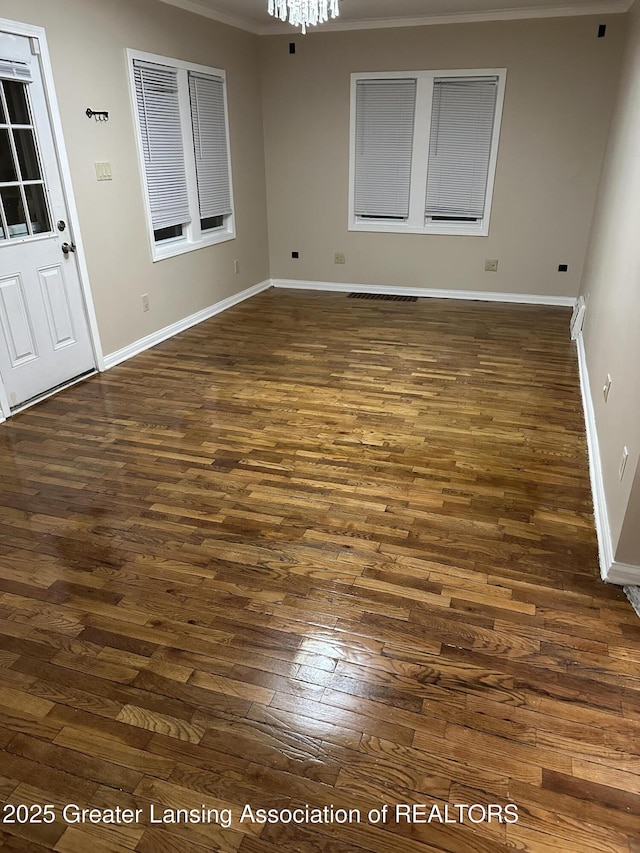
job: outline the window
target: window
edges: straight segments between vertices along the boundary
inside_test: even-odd
[[[133,102],[153,259],[157,260],[234,238],[235,234],[226,99],[225,75],[223,71],[152,55],[128,51],[131,74]]]
[[[31,109],[28,89],[31,82],[31,72],[29,66],[22,62],[0,59],[0,241],[15,239],[22,240],[52,232],[51,220]]]
[[[352,74],[350,195],[349,230],[415,233],[464,234],[486,236],[488,232],[506,73],[501,70],[474,71],[408,72]]]

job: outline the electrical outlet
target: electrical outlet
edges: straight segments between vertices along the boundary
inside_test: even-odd
[[[604,401],[607,402],[610,391],[612,380],[610,374],[607,374],[606,382],[603,387],[603,391]]]
[[[498,267],[498,259],[487,259],[485,262],[485,271],[489,271],[493,272],[497,271]]]
[[[622,480],[624,475],[625,470],[628,458],[628,448],[625,446],[623,449],[623,451],[619,467],[619,479]]]
[[[142,302],[142,306],[143,312],[145,312],[149,311],[150,307],[149,300],[149,295],[147,294],[142,294],[141,298]]]
[[[240,270],[239,260],[237,259],[235,260],[234,261],[234,272],[236,275],[239,274]]]
[[[345,264],[346,260],[345,258],[345,254],[340,252],[336,252],[334,255],[334,263],[337,264]]]

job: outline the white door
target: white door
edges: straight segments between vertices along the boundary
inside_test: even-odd
[[[94,369],[95,361],[59,170],[39,63],[37,40],[0,31],[0,374],[12,409]]]

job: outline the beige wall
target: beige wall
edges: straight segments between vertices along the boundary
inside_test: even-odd
[[[597,203],[582,289],[588,301],[584,331],[584,340],[599,442],[607,507],[615,556],[619,561],[640,565],[640,467],[638,463],[640,448],[640,46],[640,6],[637,2],[626,19],[628,36],[622,74]],[[630,453],[622,483],[617,473],[624,445]],[[601,390],[608,373],[612,376],[611,390],[606,405]],[[624,539],[620,538],[624,527]]]
[[[618,546],[616,550],[616,557],[619,562],[636,566],[640,566],[640,462],[636,470],[629,498],[621,528]]]
[[[46,29],[67,149],[103,349],[106,355],[243,289],[269,278],[258,37],[152,0],[3,0],[0,14],[9,19],[39,25]],[[141,179],[135,141],[125,53],[128,47],[225,69],[227,73],[237,239],[152,264],[145,218]],[[111,161],[114,181],[97,183],[94,168],[95,161]],[[109,110],[109,123],[97,123],[84,116],[86,107]],[[140,296],[149,293],[150,311],[143,314]],[[234,275],[234,259],[240,261],[240,274]]]
[[[611,110],[624,22],[622,16],[432,26],[333,33],[314,33],[296,39],[297,54],[288,54],[289,36],[262,39],[263,77],[271,274],[277,278],[561,295],[577,295]],[[357,233],[347,231],[350,73],[356,71],[506,67],[508,74],[490,236],[478,237]],[[484,260],[499,258],[498,273],[484,273]],[[346,266],[335,266],[332,259],[336,250],[346,253]],[[607,38],[597,39],[597,24],[608,23]],[[569,263],[569,273],[557,273],[558,263]],[[301,252],[299,261],[291,260],[292,249]]]

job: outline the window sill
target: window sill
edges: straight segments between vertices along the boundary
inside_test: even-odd
[[[196,242],[192,242],[188,240],[184,240],[168,243],[164,246],[154,244],[152,247],[152,261],[155,262],[180,255],[235,239],[235,231],[229,231],[225,230],[208,236]]]
[[[383,233],[410,234],[487,237],[489,232],[488,221],[480,224],[457,224],[451,223],[431,224],[427,226],[417,226],[404,223],[351,221],[347,230],[351,231]]]

